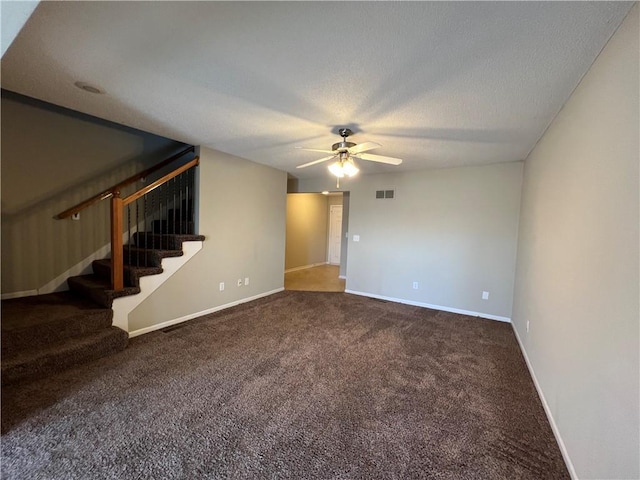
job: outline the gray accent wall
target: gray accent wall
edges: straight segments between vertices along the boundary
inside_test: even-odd
[[[342,187],[349,191],[348,254],[346,273],[348,290],[420,304],[478,313],[503,319],[511,318],[522,169],[521,161],[487,166],[429,170],[394,174],[367,175],[350,179]],[[327,175],[325,179],[299,180],[299,191],[316,191],[328,188],[333,180]],[[394,199],[376,199],[376,190],[395,190]],[[482,291],[490,292],[487,300],[482,299]],[[360,236],[360,242],[354,242],[354,235]],[[418,289],[413,289],[413,282],[418,282]]]
[[[202,249],[188,262],[129,314],[129,330],[134,331],[217,308],[283,288],[284,282],[286,202],[287,176],[284,172],[210,149],[201,146],[200,152],[199,181],[200,200],[199,215],[199,232],[206,237]],[[249,277],[249,285],[237,286],[237,280]],[[219,291],[219,282],[225,282],[225,291]]]
[[[83,211],[79,220],[55,220],[53,216],[183,149],[185,144],[4,91],[1,98],[2,119],[1,126],[2,150],[1,178],[2,232],[2,293],[6,294],[38,290],[109,243],[109,201],[103,201]],[[125,194],[133,192],[137,185],[133,185]]]
[[[576,479],[639,479],[640,475],[639,325],[640,321],[639,276],[640,249],[639,174],[640,129],[639,118],[639,10],[636,4],[525,162],[513,322]]]

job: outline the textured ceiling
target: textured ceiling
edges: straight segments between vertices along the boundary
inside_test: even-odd
[[[326,149],[340,138],[335,134],[340,126],[350,126],[355,133],[352,142],[375,141],[384,146],[371,152],[405,159],[400,167],[359,162],[365,173],[517,161],[525,158],[629,10],[630,2],[256,2],[41,2],[2,60],[2,88],[177,140],[210,147],[293,173],[299,177],[326,175],[326,164],[297,171],[294,166],[320,158],[322,154],[294,150],[296,146]],[[79,80],[104,88],[104,95],[92,95],[73,86]]]

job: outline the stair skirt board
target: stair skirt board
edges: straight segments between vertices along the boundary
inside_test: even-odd
[[[128,333],[130,338],[166,328],[175,325],[212,313],[239,305],[248,302],[275,294],[284,290],[284,286],[280,288],[276,289],[252,296],[248,297],[225,304],[218,306],[171,320],[133,331]]]
[[[38,295],[38,290],[28,290],[26,291],[13,292],[7,293],[3,293],[0,298],[1,300],[5,300],[18,298],[30,296]]]
[[[128,315],[152,293],[170,277],[185,264],[198,252],[202,249],[203,241],[185,241],[182,245],[183,255],[179,257],[168,257],[162,259],[162,265],[163,273],[140,277],[140,293],[134,295],[116,298],[113,299],[112,309],[114,313],[113,318],[113,325],[129,333]]]
[[[110,256],[111,248],[111,244],[108,243],[95,252],[73,266],[65,272],[38,289],[37,294],[41,295],[51,293],[68,290],[67,279],[70,277],[91,273],[93,261],[106,258]],[[123,241],[126,242],[127,238],[123,237]]]
[[[14,298],[18,298],[27,296],[40,295],[69,290],[66,280],[70,277],[91,273],[93,261],[108,258],[111,251],[111,245],[109,242],[67,270],[36,290],[32,290],[2,294],[1,298],[2,300]],[[123,244],[127,243],[129,239],[129,233],[123,233]],[[132,227],[131,237],[138,231]]]

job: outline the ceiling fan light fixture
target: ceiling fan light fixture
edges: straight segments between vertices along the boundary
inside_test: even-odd
[[[343,162],[343,164],[342,169],[345,175],[349,177],[356,175],[359,171],[352,159],[347,160],[349,161]]]
[[[335,176],[339,178],[343,178],[345,174],[342,163],[341,161],[337,161],[330,165],[329,164],[328,170]]]
[[[339,178],[345,177],[343,176],[352,177],[357,174],[359,170],[353,161],[350,157],[348,160],[340,160],[335,162],[328,167],[329,171],[335,176]]]
[[[341,128],[339,132],[343,142],[334,143],[331,150],[324,150],[313,148],[308,148],[296,147],[302,150],[321,152],[330,155],[317,160],[299,165],[295,168],[305,168],[320,163],[331,160],[334,162],[328,168],[330,173],[339,179],[345,177],[352,177],[360,171],[354,162],[354,158],[369,161],[393,165],[401,165],[402,159],[367,153],[365,153],[382,145],[374,142],[366,142],[358,144],[347,142],[347,138],[354,132],[346,128]]]

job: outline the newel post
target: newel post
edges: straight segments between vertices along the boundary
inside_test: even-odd
[[[120,196],[120,191],[114,191],[111,200],[111,282],[113,290],[121,290],[124,288],[123,273],[123,200]]]

